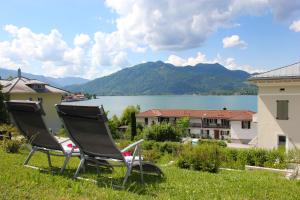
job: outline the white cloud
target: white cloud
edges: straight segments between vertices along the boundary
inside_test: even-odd
[[[267,0],[252,0],[248,1],[232,0],[223,0],[225,1],[213,0],[189,1],[189,3],[182,3],[182,0],[162,0],[158,1],[138,0],[106,0],[107,5],[120,16],[116,20],[117,32],[128,41],[132,42],[138,46],[142,45],[150,47],[155,50],[176,50],[187,49],[201,46],[209,35],[220,28],[233,26],[232,19],[243,14],[257,14],[263,12],[267,4]]]
[[[51,30],[48,34],[32,32],[29,28],[23,27],[20,28],[13,25],[5,25],[4,29],[11,37],[11,39],[6,41],[0,41],[0,66],[13,69],[20,66],[24,69],[34,69],[31,65],[40,66],[44,71],[46,75],[55,76],[79,76],[89,78],[93,78],[106,75],[129,65],[127,54],[124,50],[127,47],[122,43],[120,39],[115,40],[118,35],[117,33],[113,33],[107,34],[99,32],[95,33],[93,40],[91,40],[90,36],[85,34],[76,35],[73,42],[74,46],[72,47],[65,42],[61,33],[55,29]]]
[[[77,46],[83,46],[87,45],[90,40],[90,39],[89,35],[83,34],[78,34],[80,35],[76,35],[74,39],[74,45]]]
[[[224,38],[222,42],[223,42],[223,48],[229,48],[233,47],[238,46],[243,49],[245,49],[247,47],[247,43],[244,41],[239,39],[241,38],[237,35],[231,35],[233,36],[226,37]]]
[[[292,30],[296,32],[300,32],[300,20],[296,20],[298,21],[293,21],[291,25],[289,26],[290,30]]]
[[[249,73],[260,72],[264,71],[259,68],[244,64],[237,64],[235,59],[231,57],[227,58],[222,58],[218,53],[215,58],[211,59],[207,59],[205,54],[198,52],[196,56],[195,57],[183,58],[179,56],[174,55],[170,55],[166,61],[164,62],[168,63],[181,67],[187,66],[189,65],[194,66],[200,63],[219,63],[231,70],[243,70],[249,72]]]

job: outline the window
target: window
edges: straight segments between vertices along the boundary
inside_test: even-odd
[[[278,137],[278,146],[282,146],[285,147],[286,143],[286,136],[280,135]]]
[[[242,121],[241,123],[242,129],[250,129],[251,127],[251,121]]]
[[[288,117],[288,105],[289,101],[287,100],[278,100],[277,103],[277,118],[275,119],[282,120],[286,120],[290,119]]]
[[[148,118],[145,118],[145,124],[148,125]]]

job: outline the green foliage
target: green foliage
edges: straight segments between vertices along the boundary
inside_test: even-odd
[[[285,168],[287,165],[287,160],[286,155],[283,150],[278,150],[250,149],[235,149],[226,148],[222,149],[222,166],[225,167],[239,169],[244,169],[245,165],[256,166],[266,167],[277,168]]]
[[[134,106],[129,106],[124,109],[122,114],[120,118],[120,124],[123,125],[129,125],[131,122],[131,113],[133,113],[138,114],[140,111],[140,106],[138,105]]]
[[[226,142],[221,140],[207,139],[200,139],[198,142],[199,145],[206,144],[215,144],[221,147],[227,147],[227,146]]]
[[[249,73],[240,70],[232,71],[217,63],[213,64],[199,64],[193,67],[178,68],[170,64],[159,61],[157,62],[149,62],[137,65],[117,72],[108,76],[96,79],[81,85],[75,85],[66,87],[67,90],[72,91],[82,91],[90,93],[95,93],[99,95],[151,95],[174,94],[211,94],[215,95],[250,94],[256,94],[257,88],[246,83],[246,80],[250,77]]]
[[[79,159],[75,158],[71,158],[68,168],[62,176],[59,172],[60,168],[64,161],[64,157],[51,156],[52,163],[54,167],[48,172],[43,172],[26,168],[22,164],[28,155],[28,151],[16,154],[9,154],[0,149],[0,156],[1,160],[0,169],[0,199],[61,199],[92,199],[111,200],[122,199],[139,200],[168,199],[176,200],[191,199],[197,199],[201,200],[210,199],[273,199],[300,199],[299,187],[300,187],[299,181],[290,181],[275,173],[258,171],[228,171],[222,170],[217,174],[205,173],[196,171],[186,170],[171,166],[160,166],[166,177],[162,179],[155,176],[144,175],[145,184],[141,184],[139,174],[133,173],[125,190],[112,189],[111,183],[116,183],[116,181],[123,180],[125,168],[121,168],[115,167],[112,173],[107,170],[100,171],[100,177],[93,168],[86,167],[87,173],[81,174],[86,178],[98,180],[98,185],[91,181],[77,180],[72,179],[73,176],[79,163]],[[45,154],[38,152],[32,158],[33,164],[44,168],[49,168]]]
[[[10,119],[9,121],[9,116],[7,110],[5,106],[4,101],[8,101],[9,99],[9,95],[4,93],[2,93],[2,85],[0,85],[0,123],[9,123]]]
[[[300,164],[300,150],[298,149],[293,149],[289,151],[287,155],[287,158],[288,162],[292,163],[296,163]]]
[[[143,134],[147,140],[164,141],[180,141],[181,135],[173,125],[168,123],[163,123],[159,124],[155,124],[149,127],[144,128],[143,133]]]
[[[2,147],[5,152],[10,153],[18,153],[21,146],[23,144],[22,141],[14,139],[10,139],[4,138],[2,142]]]
[[[182,117],[184,118],[180,118],[176,120],[176,125],[177,131],[179,131],[180,132],[182,136],[186,136],[187,134],[187,130],[189,126],[190,122],[189,117]]]
[[[110,120],[109,118],[108,124],[109,122],[109,127],[113,138],[116,139],[117,139],[121,138],[121,134],[118,130],[119,125],[120,127],[120,122],[117,116],[115,115],[114,114]]]
[[[205,171],[214,173],[218,172],[221,163],[221,159],[220,148],[218,145],[207,144],[204,144],[195,146],[187,145],[186,145],[179,158],[177,162],[177,166],[181,168],[191,168],[198,171]]]

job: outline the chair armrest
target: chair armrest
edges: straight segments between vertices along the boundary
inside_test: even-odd
[[[58,142],[61,144],[70,140],[70,138],[69,138],[67,139],[66,139],[62,141]]]
[[[127,151],[132,148],[138,145],[145,140],[143,139],[142,139],[138,141],[133,143],[121,150],[122,153]]]

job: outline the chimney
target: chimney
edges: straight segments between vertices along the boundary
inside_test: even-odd
[[[18,72],[18,76],[20,79],[21,75],[21,69],[19,67]]]

